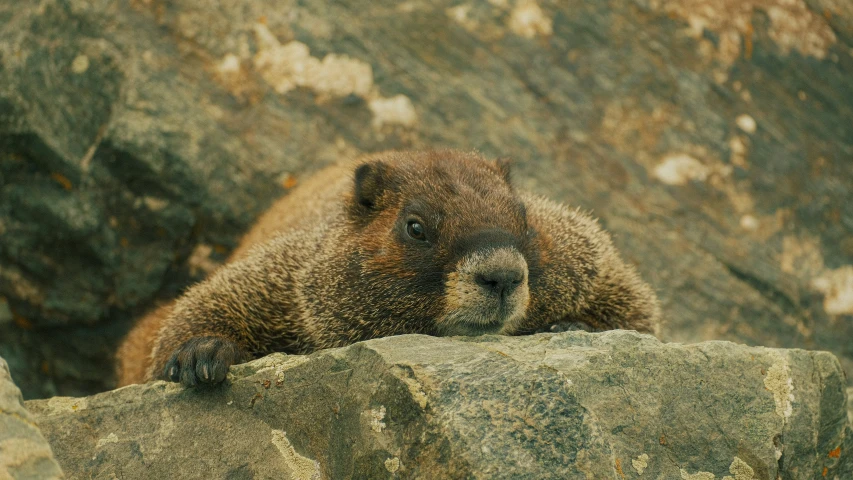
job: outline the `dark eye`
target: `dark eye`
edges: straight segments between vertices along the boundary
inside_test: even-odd
[[[407,234],[413,239],[421,241],[426,241],[425,228],[419,221],[415,220],[410,220],[407,224]]]

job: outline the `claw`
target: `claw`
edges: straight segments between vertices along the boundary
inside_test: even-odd
[[[220,337],[194,337],[187,341],[176,350],[167,364],[163,375],[165,379],[174,382],[179,382],[185,386],[209,385],[221,383],[225,378],[230,365],[248,360],[252,358],[234,342]]]

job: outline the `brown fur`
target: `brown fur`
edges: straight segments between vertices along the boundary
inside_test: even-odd
[[[151,354],[153,346],[152,341],[157,338],[161,326],[171,312],[174,302],[169,303],[156,308],[139,320],[120,346],[116,354],[117,362],[117,380],[118,386],[122,386],[141,382],[148,378],[151,367]]]
[[[581,325],[592,330],[627,328],[656,334],[659,310],[655,294],[621,258],[607,235],[589,216],[537,196],[516,191],[509,183],[505,164],[488,162],[472,152],[440,151],[436,152],[389,152],[325,169],[273,205],[248,232],[225,266],[172,303],[157,309],[137,323],[118,352],[119,385],[159,378],[179,379],[186,384],[221,381],[229,364],[275,351],[300,354],[377,337],[406,333],[447,334],[473,334],[487,332],[521,334],[544,330],[555,324]],[[496,300],[474,283],[479,274],[497,269],[515,274],[522,285]],[[409,207],[433,237],[423,244],[406,237]]]

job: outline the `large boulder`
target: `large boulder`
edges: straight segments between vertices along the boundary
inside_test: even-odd
[[[385,148],[459,147],[517,159],[515,180],[521,186],[594,212],[662,297],[668,340],[726,339],[767,346],[824,349],[836,353],[848,372],[853,366],[853,209],[845,208],[853,197],[853,8],[838,0],[656,1],[536,0],[299,2],[291,0],[220,0],[214,6],[189,0],[46,0],[38,2],[0,1],[0,354],[6,355],[27,397],[93,392],[112,385],[108,357],[132,316],[151,305],[157,292],[168,297],[221,262],[239,234],[266,205],[309,172],[335,160]]]
[[[724,342],[710,342],[691,345],[667,344],[633,332],[618,331],[595,334],[576,332],[519,337],[441,338],[411,335],[374,340],[305,356],[273,355],[233,368],[224,386],[200,391],[162,382],[131,386],[85,398],[60,397],[27,402],[66,472],[73,478],[169,478],[197,476],[207,478],[660,478],[750,480],[849,478],[853,471],[844,374],[832,353],[750,347]]]
[[[50,446],[42,435],[31,414],[25,409],[21,392],[13,382],[6,362],[0,357],[0,479],[7,480],[39,479],[48,480],[62,478],[63,474],[52,453]]]

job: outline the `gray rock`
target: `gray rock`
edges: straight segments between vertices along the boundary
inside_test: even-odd
[[[515,180],[524,187],[594,212],[662,297],[667,339],[685,342],[724,339],[756,345],[830,350],[853,373],[853,308],[849,302],[853,268],[853,170],[853,55],[853,9],[844,0],[760,0],[729,8],[731,2],[685,0],[616,2],[578,1],[430,2],[223,0],[203,9],[196,1],[47,0],[38,2],[0,0],[0,292],[14,320],[0,327],[0,354],[8,357],[27,397],[105,390],[112,384],[108,356],[120,334],[99,335],[101,329],[127,329],[125,320],[151,304],[157,291],[166,298],[222,260],[238,235],[287,183],[337,159],[386,148],[459,147],[517,159]],[[95,348],[62,349],[66,337]],[[286,65],[307,66],[309,74],[296,76]]]
[[[52,453],[50,446],[42,435],[31,414],[25,409],[21,392],[13,382],[6,362],[0,357],[0,479],[18,480],[29,479],[56,479],[63,478],[63,474]]]
[[[848,405],[848,417],[851,424],[852,426],[853,424],[853,387],[847,389]]]
[[[165,478],[203,476],[207,478],[610,478],[777,479],[850,478],[850,432],[847,427],[845,380],[837,359],[830,353],[748,347],[723,341],[691,345],[667,344],[633,332],[616,331],[599,334],[576,332],[519,337],[439,338],[410,335],[374,340],[306,356],[273,355],[233,368],[225,385],[201,392],[162,382],[133,386],[85,398],[57,398],[27,402],[57,454],[60,464],[74,478]]]

